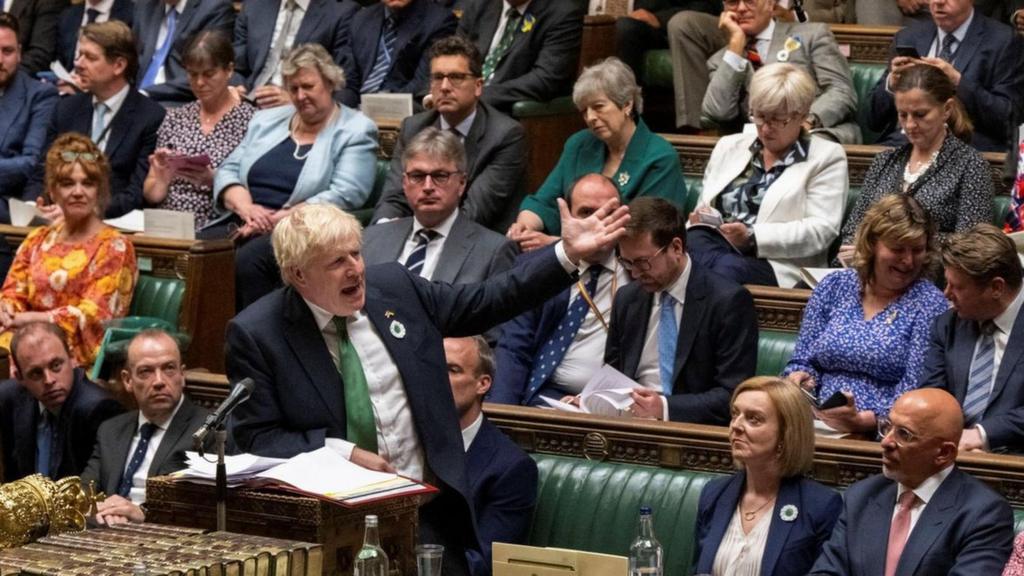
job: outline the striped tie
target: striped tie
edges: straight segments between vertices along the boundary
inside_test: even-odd
[[[967,390],[963,403],[963,410],[967,426],[975,424],[987,407],[994,370],[994,361],[995,343],[993,335],[994,324],[987,323],[981,327],[981,333],[971,365]]]
[[[397,33],[394,18],[389,16],[385,20],[379,43],[376,60],[366,80],[362,85],[361,94],[378,92],[391,68],[394,47],[397,37]]]
[[[422,229],[415,233],[417,244],[406,260],[405,265],[411,272],[418,275],[422,275],[427,247],[430,241],[439,236],[439,233],[433,230]]]

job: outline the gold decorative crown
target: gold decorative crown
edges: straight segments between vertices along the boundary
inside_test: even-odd
[[[0,485],[0,548],[17,547],[31,542],[40,537],[64,532],[85,530],[86,516],[102,495],[95,494],[91,486],[87,493],[82,487],[78,477],[68,477],[54,482],[38,473],[14,482]]]

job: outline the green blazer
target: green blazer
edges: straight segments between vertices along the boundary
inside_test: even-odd
[[[612,178],[618,187],[622,202],[627,203],[636,197],[647,196],[662,197],[672,202],[681,209],[685,206],[687,191],[677,153],[667,141],[649,130],[642,120],[638,120],[636,129],[617,172]],[[560,218],[556,200],[559,196],[567,199],[574,182],[586,174],[602,172],[607,154],[606,145],[588,130],[581,130],[568,139],[556,166],[536,193],[525,198],[520,206],[520,211],[527,210],[537,214],[543,222],[546,233],[553,235],[560,235]]]

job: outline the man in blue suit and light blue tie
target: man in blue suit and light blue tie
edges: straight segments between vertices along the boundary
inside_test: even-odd
[[[10,223],[7,201],[9,197],[21,197],[25,184],[42,155],[45,145],[46,131],[58,99],[57,92],[52,86],[36,81],[20,68],[20,47],[18,41],[18,23],[14,16],[0,12],[0,118],[5,119],[0,126],[0,208],[0,222]]]
[[[190,39],[197,33],[204,30],[222,30],[230,34],[234,25],[234,11],[230,0],[137,0],[132,27],[138,43],[139,57],[138,89],[159,103],[180,103],[194,100],[183,63],[183,52]]]
[[[581,271],[581,281],[552,299],[504,324],[496,351],[496,373],[488,400],[496,403],[544,406],[543,397],[559,400],[565,396],[579,394],[591,377],[601,366],[615,293],[630,282],[629,273],[617,262],[613,249],[586,259]],[[586,217],[612,198],[618,198],[618,189],[612,181],[600,174],[590,174],[577,181],[570,192],[570,209],[575,217]],[[570,342],[566,348],[554,345],[560,342]],[[533,251],[520,258],[532,258]]]
[[[457,21],[452,11],[429,0],[384,0],[363,9],[354,17],[348,51],[343,65],[347,76],[342,102],[349,107],[359,108],[362,94],[381,92],[412,94],[417,103],[429,90],[429,49],[436,40],[455,34]]]
[[[845,491],[843,511],[830,538],[810,573],[815,576],[975,576],[1000,574],[1012,550],[1014,536],[1012,511],[1008,503],[986,485],[960,470],[955,464],[964,419],[958,401],[943,390],[927,388],[907,392],[895,402],[888,419],[879,420],[879,432],[882,436],[883,473],[856,483]]]
[[[521,544],[525,542],[537,496],[538,476],[536,463],[483,415],[482,404],[494,378],[495,366],[494,354],[482,336],[462,338],[445,338],[444,345],[452,391],[459,416],[466,453],[467,479],[472,497],[471,503],[476,514],[479,549],[466,550],[472,576],[490,576],[492,563],[492,543],[497,542]]]
[[[251,376],[257,383],[250,399],[235,411],[233,433],[240,450],[285,458],[326,446],[359,465],[379,470],[392,470],[416,480],[429,479],[441,492],[420,509],[420,541],[445,544],[445,574],[468,574],[464,550],[478,547],[470,490],[466,477],[465,454],[442,345],[442,337],[475,335],[560,292],[575,280],[579,261],[617,242],[628,219],[628,209],[612,201],[587,219],[573,219],[562,201],[562,239],[534,259],[479,284],[455,285],[429,282],[396,262],[366,268],[362,261],[359,222],[332,204],[302,204],[277,223],[272,235],[274,253],[287,286],[270,293],[241,312],[227,327],[226,367],[231,381]]]
[[[1021,317],[1024,294],[1021,269],[1014,243],[1003,231],[989,224],[980,224],[951,238],[943,250],[947,297],[954,307],[936,319],[920,385],[945,389],[963,405],[966,427],[958,447],[963,451],[972,450],[1024,452],[1024,322]]]

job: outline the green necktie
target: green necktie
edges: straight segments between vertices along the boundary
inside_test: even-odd
[[[515,8],[509,8],[506,14],[506,24],[501,37],[497,45],[487,55],[483,67],[483,78],[485,83],[489,83],[498,64],[507,52],[513,41],[515,33],[519,26],[522,16]]]
[[[364,372],[357,352],[348,336],[345,317],[335,317],[334,322],[338,336],[339,373],[342,379],[346,410],[346,432],[347,440],[370,452],[377,453],[378,449],[376,427],[373,409]]]

